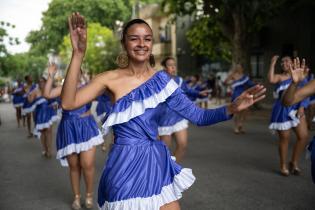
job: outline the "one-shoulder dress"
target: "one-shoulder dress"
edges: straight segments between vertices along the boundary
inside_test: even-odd
[[[208,125],[227,120],[232,117],[227,114],[226,107],[209,110],[201,109],[188,99],[176,82],[164,71],[159,71],[148,80],[115,102],[110,112],[105,117],[103,128],[106,132],[111,126],[115,135],[114,143],[109,153],[107,161],[100,180],[98,192],[98,201],[99,209],[104,210],[159,210],[161,206],[179,199],[182,197],[182,192],[191,186],[196,179],[189,168],[183,168],[172,159],[169,150],[165,144],[157,138],[158,134],[158,122],[161,106],[166,105],[171,109],[183,117],[198,125]]]

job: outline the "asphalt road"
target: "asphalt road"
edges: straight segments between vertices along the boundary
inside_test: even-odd
[[[253,112],[246,126],[247,131],[246,135],[236,135],[232,133],[232,121],[226,122],[209,127],[198,128],[190,125],[189,132],[189,146],[187,155],[183,164],[184,167],[192,168],[197,179],[194,185],[185,192],[180,202],[182,210],[219,210],[223,209],[244,210],[272,209],[277,210],[315,210],[315,185],[311,182],[310,169],[310,162],[303,157],[301,160],[302,176],[281,177],[278,172],[277,137],[268,131],[268,112]],[[40,142],[34,138],[26,139],[27,134],[25,128],[17,128],[14,111],[11,104],[1,104],[0,105],[0,115],[3,121],[0,130],[0,210],[69,210],[73,197],[71,191],[68,174],[68,169],[60,166],[59,162],[53,158],[49,160],[42,158]],[[98,181],[106,159],[107,153],[98,148],[97,153],[95,191],[96,196]],[[84,192],[83,183],[81,192]],[[292,144],[294,139],[292,134]]]

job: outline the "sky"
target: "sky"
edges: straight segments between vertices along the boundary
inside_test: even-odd
[[[24,41],[28,33],[32,30],[38,30],[41,26],[41,22],[42,12],[48,9],[48,5],[51,0],[0,0],[0,21],[10,22],[10,23],[15,25],[17,27],[14,29],[8,30],[9,35],[13,37],[18,37],[21,43],[20,45],[14,46],[7,45],[7,50],[11,53],[27,52],[30,46]]]

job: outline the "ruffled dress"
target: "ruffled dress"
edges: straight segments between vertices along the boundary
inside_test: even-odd
[[[18,86],[20,87],[16,88],[12,94],[13,97],[12,102],[14,107],[22,107],[25,101],[25,98],[23,96],[23,86]]]
[[[188,99],[176,82],[170,78],[168,74],[163,71],[159,71],[148,80],[118,100],[114,103],[110,113],[107,114],[102,128],[107,132],[111,126],[114,132],[114,143],[109,153],[107,161],[100,180],[98,192],[98,201],[99,209],[104,210],[159,210],[161,206],[179,199],[182,197],[182,192],[190,187],[195,180],[191,170],[187,168],[183,168],[171,159],[169,150],[163,142],[157,139],[158,133],[158,121],[161,107],[165,104],[180,115],[198,125],[208,125],[227,120],[231,118],[227,113],[225,107],[209,110],[205,110],[201,109]]]
[[[299,118],[297,116],[297,112],[298,110],[301,106],[306,107],[309,102],[309,99],[306,99],[301,102],[291,106],[284,106],[281,101],[281,97],[284,91],[288,88],[292,81],[291,79],[287,79],[277,84],[273,95],[276,100],[274,104],[272,109],[271,120],[269,127],[269,129],[274,130],[288,130],[292,128],[297,126],[300,122]],[[306,83],[300,83],[299,86],[302,86]]]
[[[65,157],[73,153],[77,153],[78,154],[84,151],[87,151],[95,146],[103,143],[103,137],[93,116],[94,115],[80,116],[90,110],[92,104],[90,103],[77,109],[69,111],[69,110],[62,110],[62,116],[57,132],[56,144],[57,150],[57,154],[56,158],[60,161],[62,166],[68,166],[68,163]]]
[[[232,86],[231,84],[232,92],[232,98],[231,100],[233,101],[239,96],[247,89],[256,85],[250,80],[248,76],[244,75],[244,76],[237,80],[233,81]]]
[[[28,102],[27,98],[28,96],[29,95],[38,88],[38,85],[37,84],[33,84],[30,88],[27,93],[25,93],[23,97],[25,98],[24,103],[22,107],[22,115],[25,115],[34,111],[36,107],[37,103],[36,105],[36,100],[35,100],[32,102]]]
[[[52,126],[54,122],[56,122],[58,119],[57,113],[56,111],[46,99],[42,97],[38,97],[36,100],[36,107],[34,111],[34,117],[35,123],[33,133],[36,137],[40,138],[42,130],[48,128]]]

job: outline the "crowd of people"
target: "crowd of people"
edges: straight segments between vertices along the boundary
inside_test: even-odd
[[[203,82],[197,74],[185,79],[177,75],[176,58],[167,56],[162,62],[163,70],[154,71],[155,61],[152,53],[153,37],[151,27],[142,19],[133,19],[125,25],[122,32],[121,43],[123,51],[117,58],[118,69],[106,71],[97,75],[91,80],[87,80],[83,75],[81,67],[87,47],[86,24],[83,16],[75,12],[69,19],[69,27],[73,53],[63,85],[58,86],[54,84],[57,67],[54,63],[49,63],[47,76],[39,79],[38,84],[34,83],[29,75],[25,77],[25,83],[19,83],[12,93],[18,127],[22,124],[27,127],[27,137],[32,138],[33,134],[42,141],[42,156],[48,159],[52,157],[53,124],[59,121],[56,138],[57,158],[63,166],[68,166],[73,195],[72,209],[81,209],[80,179],[82,174],[85,182],[85,206],[90,210],[93,206],[93,199],[96,145],[104,145],[104,136],[112,130],[112,145],[99,184],[97,201],[99,209],[134,209],[175,210],[180,209],[178,201],[182,196],[182,192],[190,187],[195,180],[192,170],[181,166],[188,144],[188,122],[201,126],[211,125],[234,118],[234,134],[245,134],[244,124],[249,107],[265,97],[265,87],[252,81],[241,65],[234,65],[224,82],[220,76],[211,76]],[[301,174],[298,164],[300,157],[307,143],[308,137],[307,121],[305,116],[306,110],[310,105],[310,96],[314,94],[314,80],[307,76],[308,71],[305,62],[285,56],[281,58],[282,74],[275,73],[275,65],[279,56],[273,56],[268,76],[269,83],[276,84],[275,95],[276,100],[272,111],[270,129],[277,131],[279,138],[280,173],[284,176]],[[287,164],[288,146],[290,130],[294,130],[297,138],[291,160]],[[97,122],[90,111],[92,101],[97,101],[96,113]],[[209,102],[213,97],[218,108],[209,109]],[[230,99],[221,104],[226,94],[231,89]],[[313,143],[308,147],[312,154],[312,159],[315,159]],[[175,150],[171,152],[172,136],[176,145]]]

